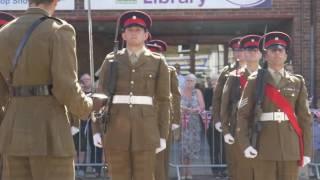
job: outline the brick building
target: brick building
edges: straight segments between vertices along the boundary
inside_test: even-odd
[[[269,31],[276,30],[283,31],[291,35],[294,43],[291,50],[290,55],[295,72],[301,74],[305,77],[308,87],[310,95],[320,95],[320,70],[319,72],[320,45],[318,40],[320,36],[320,4],[319,0],[272,0],[272,6],[265,8],[218,9],[186,9],[144,10],[150,14],[153,19],[153,27],[151,31],[153,38],[166,40],[170,46],[175,46],[181,44],[219,44],[226,45],[229,40],[233,37],[254,33],[263,34],[265,30]],[[106,53],[112,50],[116,20],[119,15],[125,10],[93,10],[92,14],[93,22],[94,49],[95,69],[99,67]],[[58,11],[56,15],[68,21],[75,26],[77,32],[78,44],[78,53],[80,74],[89,71],[88,36],[87,13],[84,0],[75,0],[75,10],[70,10]],[[224,62],[227,63],[228,51],[226,47]],[[161,2],[161,0],[144,0],[150,2]],[[13,11],[17,15],[21,14],[21,11]],[[178,0],[186,2],[189,0]]]

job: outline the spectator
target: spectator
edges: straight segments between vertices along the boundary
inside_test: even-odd
[[[176,67],[176,71],[178,75],[179,88],[180,90],[183,89],[183,88],[185,84],[185,75],[184,77],[181,73],[181,68],[180,64],[176,63],[177,64],[174,64],[175,69]]]
[[[181,105],[182,115],[182,137],[181,141],[182,151],[182,165],[188,165],[192,164],[192,159],[199,159],[201,138],[200,140],[201,126],[200,116],[199,113],[204,110],[204,103],[203,96],[200,90],[195,89],[196,78],[194,74],[190,74],[186,76],[186,80],[185,85],[182,91]],[[192,174],[190,168],[183,168],[182,179],[192,179]]]

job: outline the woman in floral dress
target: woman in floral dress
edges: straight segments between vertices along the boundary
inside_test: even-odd
[[[182,136],[181,140],[182,156],[182,165],[188,165],[192,164],[192,160],[199,159],[200,154],[201,134],[201,123],[199,114],[203,111],[205,106],[203,96],[200,90],[195,89],[196,79],[195,75],[191,74],[186,76],[186,80],[185,85],[182,91],[181,105],[182,115]],[[192,179],[191,168],[183,168],[182,175],[182,179]]]

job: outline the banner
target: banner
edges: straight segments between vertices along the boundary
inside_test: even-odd
[[[206,9],[229,9],[252,8],[272,8],[272,0],[91,0],[91,8],[97,10],[126,10],[141,9],[139,10],[148,9]],[[87,10],[87,0],[85,0],[85,7]]]
[[[6,10],[4,11],[15,10],[26,10],[28,7],[28,0],[0,0],[0,10]],[[58,3],[57,10],[73,10],[75,9],[75,5],[74,0],[60,0]]]

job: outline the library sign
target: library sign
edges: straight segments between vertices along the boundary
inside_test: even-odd
[[[91,8],[97,10],[120,10],[143,9],[230,9],[251,8],[272,8],[272,0],[91,0]],[[88,0],[85,0],[85,8],[87,9]]]

